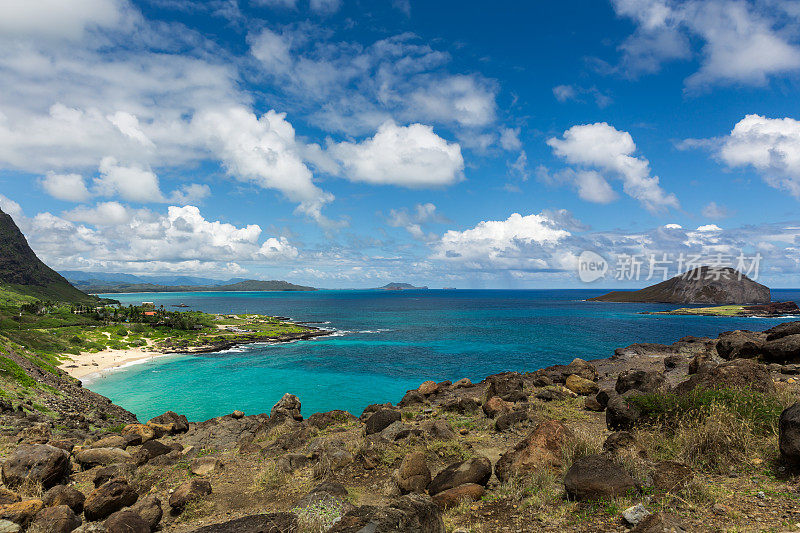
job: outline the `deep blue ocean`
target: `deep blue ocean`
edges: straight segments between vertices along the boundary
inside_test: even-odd
[[[490,374],[508,370],[531,371],[551,364],[567,363],[576,357],[591,359],[612,356],[614,349],[636,342],[671,343],[686,335],[711,336],[732,329],[765,329],[788,319],[699,317],[644,315],[639,313],[679,307],[662,304],[585,303],[584,299],[607,292],[602,290],[457,290],[373,291],[349,290],[345,291],[230,293],[208,292],[107,295],[130,305],[152,300],[158,305],[188,304],[195,310],[223,313],[259,313],[282,316],[332,329],[334,336],[280,345],[254,345],[216,354],[167,356],[105,374],[86,383],[87,388],[106,396],[144,421],[169,409],[198,421],[240,410],[248,414],[267,413],[286,391],[301,398],[303,415],[342,408],[358,415],[367,404],[400,400],[407,389],[415,388],[423,381],[467,378],[479,380]],[[800,300],[800,290],[773,290],[774,301]]]

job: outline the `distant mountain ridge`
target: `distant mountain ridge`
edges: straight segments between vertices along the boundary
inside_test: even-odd
[[[258,280],[247,280],[221,285],[162,285],[150,283],[124,283],[102,282],[97,283],[91,281],[77,284],[79,288],[94,294],[103,293],[131,293],[154,292],[214,292],[229,291],[233,292],[264,291],[316,291],[314,287],[298,285],[279,280],[264,281]]]
[[[31,296],[39,299],[80,304],[89,304],[98,303],[99,299],[82,292],[69,283],[66,279],[41,261],[30,247],[26,239],[10,215],[0,210],[0,288],[27,296]]]
[[[769,288],[754,281],[730,267],[717,268],[702,266],[657,284],[635,291],[614,291],[602,296],[590,298],[590,301],[645,303],[708,304],[729,305],[766,304],[771,302],[771,294]]]
[[[225,280],[212,278],[186,275],[139,275],[123,273],[110,273],[86,271],[61,271],[60,274],[73,284],[91,285],[128,283],[129,284],[149,284],[167,286],[180,286],[184,285],[203,286],[224,285],[247,281],[247,278],[233,278]]]

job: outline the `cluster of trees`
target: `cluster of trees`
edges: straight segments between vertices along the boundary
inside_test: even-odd
[[[133,306],[118,306],[97,308],[88,306],[76,306],[73,311],[100,321],[115,323],[148,324],[154,326],[165,326],[173,329],[188,330],[197,329],[204,326],[208,320],[203,313],[191,312],[168,311],[162,306],[157,307]]]

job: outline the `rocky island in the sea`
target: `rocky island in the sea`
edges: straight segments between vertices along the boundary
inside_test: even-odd
[[[730,267],[716,267],[702,266],[662,282],[636,291],[613,291],[607,294],[589,299],[591,301],[645,303],[704,304],[725,305],[738,305],[767,304],[771,302],[771,296],[769,288],[752,280],[745,275]]]

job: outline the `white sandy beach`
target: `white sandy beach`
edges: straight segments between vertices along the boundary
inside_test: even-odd
[[[93,353],[85,352],[78,355],[71,355],[69,359],[59,366],[71,376],[83,381],[87,376],[108,371],[120,367],[141,362],[164,355],[160,352],[137,348],[123,350],[111,349]]]

